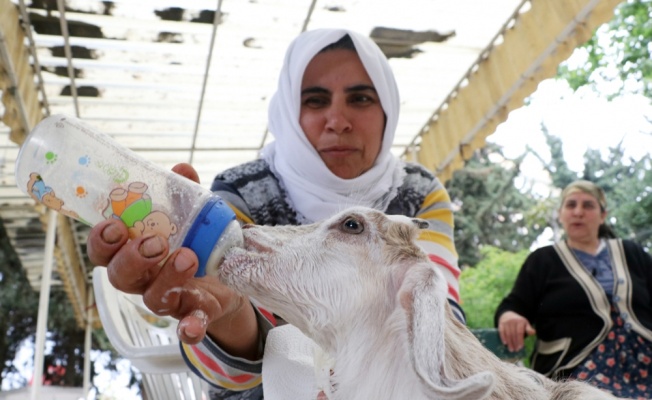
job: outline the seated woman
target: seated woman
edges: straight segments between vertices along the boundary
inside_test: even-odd
[[[559,217],[567,239],[539,249],[530,254],[524,263],[511,292],[500,304],[494,317],[502,340],[511,351],[521,349],[526,335],[537,335],[537,344],[530,359],[533,370],[558,379],[580,379],[622,398],[647,399],[652,398],[652,286],[652,257],[633,241],[614,239],[611,231],[605,224],[607,205],[603,190],[591,182],[579,179],[563,189]]]

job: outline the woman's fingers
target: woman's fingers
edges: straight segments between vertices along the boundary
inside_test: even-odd
[[[143,294],[160,269],[159,263],[167,256],[169,247],[168,242],[160,236],[141,237],[128,241],[128,232],[125,226],[121,221],[113,220],[106,220],[96,225],[89,234],[87,245],[89,257],[94,264],[106,266],[110,282],[117,289],[128,293]]]
[[[87,242],[88,254],[91,261],[96,265],[106,266],[109,280],[114,287],[124,292],[138,294],[142,294],[156,274],[159,268],[158,264],[166,257],[168,250],[168,242],[162,238],[157,236],[140,237],[130,241],[126,226],[119,220],[106,220],[96,225],[89,234]]]
[[[502,341],[511,352],[518,351],[523,348],[524,342],[524,338],[528,332],[533,332],[534,330],[530,325],[526,318],[514,312],[509,311],[500,316],[499,323],[499,333]]]
[[[528,323],[526,327],[526,336],[529,336],[536,335],[536,330]]]
[[[126,226],[120,221],[113,219],[109,219],[99,223],[92,228],[88,236],[87,243],[87,252],[91,262],[95,265],[106,266],[110,262],[112,258],[128,240],[128,232]]]
[[[108,271],[108,276],[111,284],[119,290],[129,293],[142,294],[149,288],[161,269],[160,264],[168,255],[169,246],[167,240],[157,235],[141,237],[132,240],[126,243],[111,259],[107,265]]]
[[[177,336],[184,343],[192,345],[201,342],[206,334],[207,331],[208,321],[207,315],[201,310],[197,310],[180,320],[177,329]]]
[[[511,352],[519,351],[524,346],[525,325],[522,321],[518,321],[513,324],[514,326],[511,332],[510,339],[508,347]]]
[[[107,219],[92,228],[87,241],[88,256],[95,265],[107,266],[110,283],[120,291],[143,295],[143,300],[149,309],[160,315],[169,315],[180,320],[178,328],[178,336],[184,342],[193,344],[202,340],[206,333],[207,327],[227,314],[237,312],[237,295],[220,283],[217,278],[194,278],[199,263],[196,256],[190,249],[180,248],[168,257],[169,249],[169,242],[160,236],[139,237],[129,241],[129,231],[121,220]],[[188,164],[177,164],[172,170],[176,173],[196,182],[200,180],[194,168]]]
[[[172,171],[189,179],[195,182],[199,183],[199,178],[198,174],[194,168],[189,164],[185,163],[181,163],[175,165],[172,169]]]
[[[518,336],[516,329],[518,328],[513,324],[505,324],[504,328],[501,335],[502,342],[508,347],[509,351],[515,351],[516,342],[514,338]]]
[[[157,275],[150,282],[143,294],[143,302],[154,312],[161,315],[169,315],[175,318],[180,319],[194,310],[200,308],[201,300],[209,296],[198,284],[193,276],[197,269],[198,263],[196,255],[188,249],[182,248],[173,253],[159,270]]]
[[[206,276],[198,278],[194,277],[198,267],[198,260],[194,252],[186,248],[182,248],[171,254],[143,294],[143,300],[149,309],[160,315],[169,315],[179,320],[177,332],[179,339],[189,344],[194,344],[202,340],[206,333],[209,325],[238,312],[240,296],[224,285],[215,277]]]

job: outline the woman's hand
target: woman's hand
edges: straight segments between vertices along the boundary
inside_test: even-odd
[[[188,248],[180,248],[170,254],[168,241],[159,235],[139,237],[129,241],[127,228],[120,220],[108,219],[94,226],[90,232],[87,243],[89,259],[96,265],[107,266],[109,280],[114,287],[126,293],[140,294],[148,308],[158,315],[168,315],[179,320],[177,333],[180,340],[189,344],[195,344],[201,341],[207,333],[226,351],[233,355],[253,359],[258,358],[258,330],[256,316],[249,300],[225,286],[215,277],[194,278],[198,266],[197,256]],[[189,164],[180,164],[174,167],[173,171],[198,182],[197,172]]]
[[[499,317],[498,329],[502,343],[507,346],[508,350],[512,352],[518,351],[522,349],[524,345],[524,337],[537,334],[535,330],[526,318],[512,311],[506,311]]]

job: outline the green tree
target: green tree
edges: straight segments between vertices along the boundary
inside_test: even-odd
[[[467,325],[470,329],[489,328],[494,327],[494,313],[502,299],[510,292],[517,275],[529,252],[526,248],[514,253],[506,251],[490,246],[486,246],[481,249],[482,259],[474,268],[464,268],[460,277],[460,293],[463,308],[467,318]],[[531,354],[535,343],[535,337],[529,337],[525,342],[526,354]],[[530,366],[528,360],[523,360],[526,366]]]
[[[652,99],[652,58],[651,54],[652,44],[652,0],[628,0],[619,5],[614,12],[614,18],[608,23],[602,26],[592,38],[577,51],[584,55],[582,61],[571,66],[568,62],[561,64],[558,70],[558,75],[567,81],[574,90],[587,85],[611,97],[628,93],[640,93]],[[604,92],[609,89],[609,93]]]
[[[641,94],[652,100],[652,0],[629,0],[620,4],[615,10],[613,19],[599,29],[590,41],[575,51],[586,55],[578,64],[563,63],[558,70],[558,76],[566,80],[574,90],[584,86],[589,86],[610,98],[628,93]],[[649,156],[639,160],[627,159],[624,155],[624,150],[621,145],[611,148],[605,161],[596,151],[590,151],[585,154],[585,168],[580,177],[594,181],[604,188],[609,202],[609,221],[619,236],[636,240],[649,250],[652,249],[652,199],[650,195],[652,188],[652,180]],[[556,187],[564,187],[557,182]]]
[[[486,147],[477,151],[464,168],[456,172],[446,186],[455,210],[455,227],[454,236],[461,266],[475,266],[482,258],[481,247],[488,245],[508,251],[517,251],[529,247],[546,226],[540,224],[538,219],[533,218],[538,202],[526,189],[519,190],[515,185],[515,179],[520,173],[521,157],[515,160],[506,160],[499,146],[489,143]]]
[[[0,386],[5,380],[9,388],[18,388],[26,386],[30,377],[21,375],[15,362],[18,350],[24,345],[33,345],[36,332],[39,295],[31,287],[19,258],[9,240],[3,222],[0,218],[0,316],[0,331],[7,333],[0,337],[0,358],[2,362]],[[77,326],[67,294],[59,287],[53,287],[50,296],[46,341],[48,350],[44,359],[43,379],[52,385],[71,386],[82,386],[84,359],[87,355],[84,352],[85,331]],[[92,335],[93,340],[91,348],[110,353],[111,357],[99,357],[103,368],[115,371],[118,357],[109,344],[104,332],[100,330]],[[91,363],[91,377],[94,376],[94,363]],[[132,385],[139,384],[133,379],[136,375],[132,373]],[[31,360],[28,360],[28,367],[31,367]]]
[[[470,329],[494,327],[493,319],[494,313],[500,302],[510,291],[522,264],[529,253],[529,249],[523,249],[515,253],[503,250],[490,246],[486,246],[481,249],[482,259],[474,268],[464,268],[460,277],[460,296],[462,300],[462,305],[467,318],[467,324]]]
[[[10,243],[2,220],[0,219],[0,313],[0,331],[7,333],[0,336],[0,357],[2,361],[2,373],[0,377],[0,386],[7,375],[17,376],[17,369],[13,362],[17,352],[24,340],[33,335],[36,327],[36,318],[38,306],[38,296],[32,291],[19,259]],[[27,382],[23,380],[19,385],[24,386]]]

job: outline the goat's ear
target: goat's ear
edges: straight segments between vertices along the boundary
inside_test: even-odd
[[[484,372],[459,380],[450,379],[447,375],[446,368],[445,330],[447,325],[446,301],[447,286],[444,278],[438,270],[432,264],[424,262],[413,266],[407,270],[398,293],[398,299],[407,316],[408,344],[413,368],[428,389],[436,398],[444,400],[476,400],[483,399],[491,393],[494,385],[494,376],[489,372]]]

